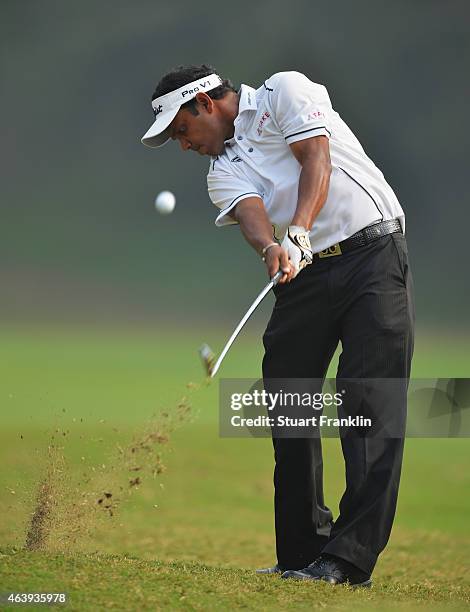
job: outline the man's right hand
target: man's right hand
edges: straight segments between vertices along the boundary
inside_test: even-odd
[[[273,226],[267,215],[263,201],[260,196],[244,198],[236,206],[231,213],[232,218],[237,221],[246,240],[256,251],[259,255],[263,255],[271,279],[280,269],[284,273],[279,282],[283,284],[292,280],[298,271],[295,266],[299,266],[302,253],[298,246],[292,242],[287,249],[275,243],[273,236]],[[299,251],[294,253],[293,262],[289,261],[289,249]]]
[[[270,279],[281,269],[284,274],[279,281],[279,284],[283,284],[291,281],[295,273],[294,267],[290,264],[287,251],[278,245],[269,248],[265,255],[265,261]]]

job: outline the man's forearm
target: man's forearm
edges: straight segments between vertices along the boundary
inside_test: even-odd
[[[298,198],[296,211],[290,225],[295,225],[304,227],[310,231],[314,222],[325,202],[328,196],[329,180],[331,172],[331,166],[327,163],[318,163],[318,159],[315,163],[310,163],[306,160],[302,168],[299,181]]]
[[[325,135],[299,141],[290,145],[293,154],[302,168],[299,180],[297,208],[290,224],[304,227],[310,231],[314,222],[326,200],[328,195],[331,164],[328,139]]]
[[[272,224],[270,222],[263,204],[262,200],[258,198],[248,198],[238,203],[233,216],[239,224],[243,235],[247,242],[260,254],[264,248],[270,243],[274,241]]]

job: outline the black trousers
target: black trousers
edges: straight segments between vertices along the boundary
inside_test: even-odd
[[[337,378],[409,378],[414,340],[414,317],[413,290],[405,237],[401,234],[390,234],[346,254],[314,261],[289,284],[275,287],[276,302],[264,336],[263,379],[296,378],[324,378],[338,343],[342,346]],[[396,508],[404,444],[403,437],[346,437],[341,438],[346,471],[346,489],[340,502],[340,513],[335,522],[324,501],[321,438],[273,438],[275,461],[275,523],[277,560],[282,569],[298,569],[307,566],[323,551],[347,560],[370,574],[389,538]],[[378,393],[369,409],[380,417],[380,411],[390,398],[382,397]],[[393,408],[400,419],[406,420],[406,395]],[[349,407],[358,414],[357,407]]]

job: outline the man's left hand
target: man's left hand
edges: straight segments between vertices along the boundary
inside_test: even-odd
[[[313,254],[309,237],[309,232],[305,227],[290,225],[280,246],[287,251],[289,259],[295,270],[294,277],[305,267],[313,262]]]

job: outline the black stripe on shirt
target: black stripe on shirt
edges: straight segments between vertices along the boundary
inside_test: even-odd
[[[237,199],[238,201],[239,199],[249,195],[255,196],[259,196],[261,198],[260,194],[256,192],[252,191],[254,192],[248,192],[240,195],[234,198],[230,204],[225,210],[229,209]]]
[[[374,204],[377,210],[381,216],[381,219],[383,222],[384,218],[383,212],[380,209],[376,201],[369,192],[361,183],[348,173],[345,169],[340,166],[337,167],[344,172],[350,179],[354,181],[357,185],[363,189],[366,194],[370,197]]]
[[[244,198],[244,196],[248,196],[250,195],[254,197],[257,196],[261,198],[262,199],[261,195],[259,193],[252,191],[254,192],[248,192],[240,195],[234,198],[230,204],[224,209],[220,211],[218,217],[222,215],[222,213],[228,214],[235,201],[241,199],[239,198]]]
[[[326,128],[326,126],[318,126],[320,127],[311,128],[306,130],[300,131],[285,137],[286,140],[291,137],[305,133],[312,131],[323,129],[327,132],[330,137],[331,137],[331,131]]]

